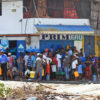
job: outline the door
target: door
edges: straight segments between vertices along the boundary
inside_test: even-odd
[[[16,55],[17,53],[16,54],[17,50],[17,40],[10,40],[9,43],[9,50],[12,54]]]
[[[85,55],[86,57],[90,55],[90,54],[94,54],[95,52],[95,40],[94,36],[84,36],[84,49]]]

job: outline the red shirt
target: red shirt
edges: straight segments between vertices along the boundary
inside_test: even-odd
[[[58,61],[57,61],[56,57],[53,57],[53,64],[57,66],[58,65]]]

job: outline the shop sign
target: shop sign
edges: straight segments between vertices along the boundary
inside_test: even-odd
[[[5,36],[1,39],[1,43],[2,47],[7,48],[9,43],[7,38]]]
[[[24,52],[24,47],[21,43],[18,47],[18,52]]]
[[[81,41],[83,39],[83,35],[79,34],[41,34],[40,38],[41,37],[40,39],[43,40],[74,40]]]

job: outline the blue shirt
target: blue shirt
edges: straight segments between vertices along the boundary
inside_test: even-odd
[[[28,58],[28,67],[32,67],[32,62],[31,58]]]
[[[68,56],[72,56],[72,50],[69,50],[68,52]]]
[[[78,73],[81,74],[82,74],[82,65],[79,65],[78,68]]]
[[[8,59],[8,58],[4,53],[0,58],[0,63],[2,64],[7,63]]]
[[[35,67],[36,59],[36,57],[35,56],[31,56],[31,59],[33,63],[33,67]]]

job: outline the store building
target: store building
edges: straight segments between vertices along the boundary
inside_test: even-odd
[[[87,56],[92,53],[94,53],[94,48],[95,44],[94,46],[95,42],[94,38],[93,34],[94,36],[94,31],[90,26],[78,25],[35,25],[37,29],[40,33],[40,49],[45,50],[43,49],[55,47],[57,49],[61,48],[65,48],[70,45],[71,47],[75,46],[79,51],[82,47],[83,48],[85,53],[86,53]]]
[[[25,50],[28,48],[41,48],[39,49],[49,48],[53,46],[54,46],[57,48],[60,46],[65,48],[66,46],[67,45],[76,46],[78,49],[83,48],[87,55],[92,52],[94,52],[95,37],[92,35],[94,35],[94,31],[90,26],[89,18],[90,14],[90,5],[89,0],[42,0],[32,0],[2,0],[2,6],[0,3],[0,40],[2,40],[4,36],[6,36],[6,40],[8,40],[8,47],[9,49],[17,47],[17,54],[19,45],[20,47],[23,46]],[[86,49],[89,48],[93,49],[94,50]],[[35,9],[35,5],[36,7],[38,9]],[[37,14],[36,12],[37,10]]]

